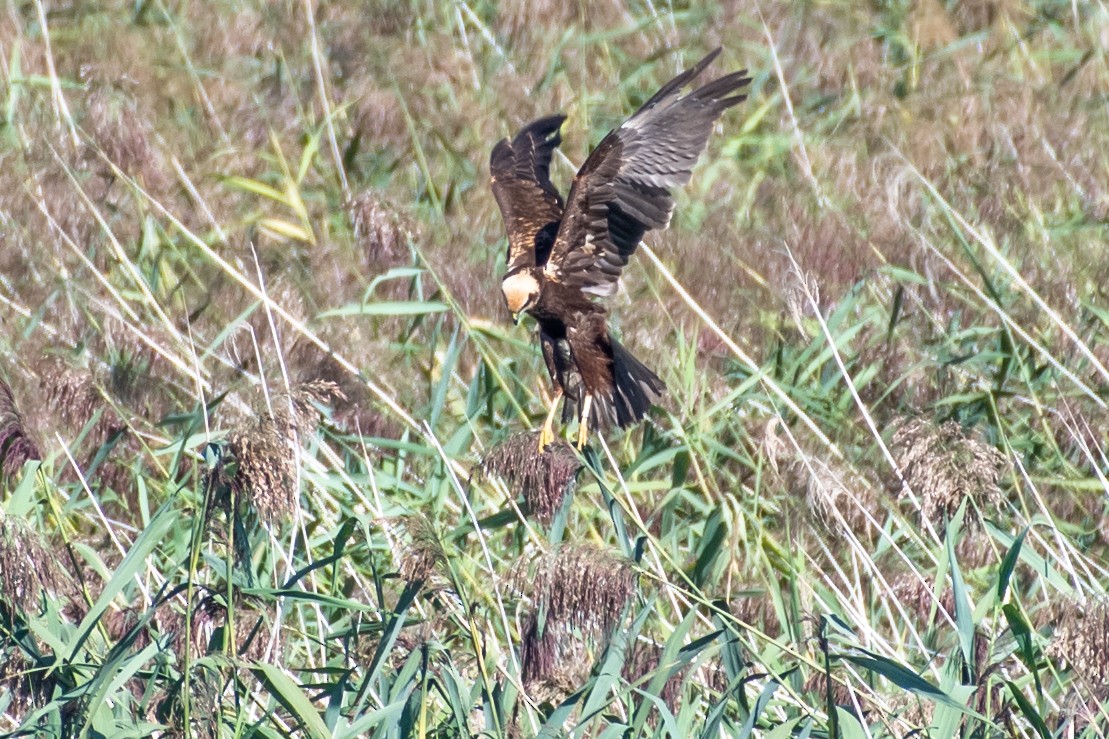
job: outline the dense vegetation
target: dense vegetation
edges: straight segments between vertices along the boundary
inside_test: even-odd
[[[646,2],[265,2],[27,2],[5,4],[0,26],[0,731],[39,736],[529,736],[994,737],[1104,736],[1109,729],[1109,457],[1109,12],[1103,3],[1011,0],[665,4]],[[548,383],[529,323],[512,327],[500,302],[504,228],[486,183],[488,149],[525,121],[557,110],[570,115],[553,178],[564,186],[591,146],[675,72],[722,44],[714,73],[749,67],[752,99],[725,115],[669,229],[640,249],[611,305],[621,339],[669,384],[667,399],[639,429],[597,437],[581,456],[565,444],[534,454]]]

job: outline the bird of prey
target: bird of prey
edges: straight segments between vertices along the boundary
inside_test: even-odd
[[[565,398],[564,424],[578,411],[578,448],[584,448],[590,428],[602,430],[615,424],[625,428],[640,421],[665,390],[664,383],[614,339],[607,328],[605,308],[592,299],[614,294],[619,276],[647,230],[667,228],[674,208],[671,189],[687,183],[717,119],[726,110],[747,98],[741,91],[750,81],[745,70],[727,74],[683,95],[682,91],[721,53],[719,48],[664,85],[633,115],[603,138],[576,174],[565,202],[549,177],[551,156],[561,141],[560,131],[565,115],[552,115],[527,124],[512,140],[502,139],[493,149],[490,161],[491,187],[502,214],[508,237],[507,271],[502,281],[502,293],[515,322],[526,312],[537,320],[544,359],[554,386],[554,397],[539,437],[540,453],[554,438],[552,425],[559,400]]]

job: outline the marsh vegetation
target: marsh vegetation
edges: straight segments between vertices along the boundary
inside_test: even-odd
[[[39,736],[420,736],[1097,737],[1109,732],[1109,496],[1109,52],[1109,11],[1100,3],[1013,0],[664,4],[629,2],[69,2],[27,1],[0,9],[0,731]],[[627,270],[613,305],[615,333],[670,389],[642,426],[597,437],[583,455],[560,443],[534,455],[548,381],[530,323],[512,326],[500,298],[505,233],[486,179],[490,145],[528,121],[560,110],[570,116],[551,176],[564,189],[591,146],[678,71],[720,44],[722,69],[750,69],[751,99],[722,118],[667,231],[652,235]]]

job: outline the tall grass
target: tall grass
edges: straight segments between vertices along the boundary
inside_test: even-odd
[[[31,736],[382,736],[1097,737],[1109,731],[1108,554],[1109,324],[1106,224],[1109,213],[1109,13],[1103,5],[1055,2],[712,3],[694,8],[651,3],[123,2],[60,5],[9,4],[0,20],[0,733]],[[565,185],[592,145],[680,68],[720,43],[719,71],[750,68],[752,99],[724,117],[669,229],[642,247],[610,308],[621,339],[666,381],[670,394],[641,428],[597,439],[582,455],[559,443],[540,457],[531,450],[549,391],[534,337],[507,321],[497,289],[505,242],[484,166],[492,143],[536,115],[569,113],[555,179]]]

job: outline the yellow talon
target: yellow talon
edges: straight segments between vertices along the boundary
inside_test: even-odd
[[[553,443],[555,438],[553,429],[545,425],[540,432],[538,442],[538,452],[541,456],[545,451],[546,447]]]
[[[583,403],[579,426],[578,434],[577,447],[579,451],[584,450],[588,438],[589,428],[589,418],[592,401],[592,395],[586,395]]]
[[[562,395],[561,389],[558,389],[552,401],[544,423],[539,434],[538,445],[538,453],[542,454],[547,446],[554,442],[555,436],[553,429],[553,424],[555,413]]]

